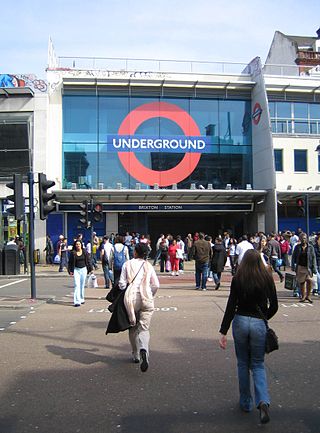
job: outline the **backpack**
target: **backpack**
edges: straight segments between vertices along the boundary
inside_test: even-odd
[[[125,247],[124,245],[122,249],[119,253],[114,247],[114,261],[113,268],[116,270],[121,270],[123,265],[124,264],[126,260],[125,253]]]

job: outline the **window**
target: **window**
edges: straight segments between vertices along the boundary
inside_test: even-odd
[[[307,172],[307,150],[294,150],[294,171],[297,172]]]
[[[271,128],[273,133],[288,134],[320,134],[320,103],[295,102],[273,101],[269,103],[269,109],[271,121]]]
[[[275,166],[275,170],[278,172],[282,172],[283,170],[283,150],[281,149],[275,149],[274,152]]]

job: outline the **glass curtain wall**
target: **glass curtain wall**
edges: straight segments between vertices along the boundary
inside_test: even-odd
[[[185,98],[134,97],[118,95],[71,92],[66,91],[63,98],[63,188],[71,188],[74,183],[80,188],[136,188],[138,183],[141,188],[152,188],[152,185],[139,181],[139,173],[124,168],[117,151],[111,149],[109,140],[119,134],[119,129],[127,115],[136,109],[143,109],[144,105],[149,108],[150,104],[162,102],[168,103],[173,111],[183,110],[196,124],[200,134],[208,144],[206,153],[202,153],[199,161],[193,170],[177,183],[178,188],[190,188],[192,183],[206,187],[210,184],[215,188],[225,188],[228,183],[235,188],[245,188],[246,184],[252,183],[252,154],[251,131],[251,100],[234,100]],[[140,121],[134,132],[134,136],[156,139],[165,138],[169,140],[186,137],[178,122],[166,117],[147,116],[146,120]],[[167,171],[176,167],[184,157],[186,153],[153,149],[153,150],[135,152],[135,156],[143,166],[154,171]]]

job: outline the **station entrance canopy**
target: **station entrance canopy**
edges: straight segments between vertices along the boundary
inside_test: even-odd
[[[256,202],[263,199],[267,195],[267,190],[203,190],[199,189],[191,190],[151,189],[139,190],[118,189],[120,190],[61,190],[55,191],[59,204],[57,210],[79,211],[78,204],[87,199],[103,203],[103,209],[107,212],[217,212],[221,213],[228,212],[250,212],[254,210],[254,206]]]

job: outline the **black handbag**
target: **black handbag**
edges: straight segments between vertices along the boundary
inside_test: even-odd
[[[257,304],[257,309],[261,317],[264,321],[266,328],[267,332],[266,332],[265,353],[267,353],[268,354],[275,350],[279,350],[279,344],[278,337],[273,329],[272,329],[268,326],[268,322],[259,306]]]

